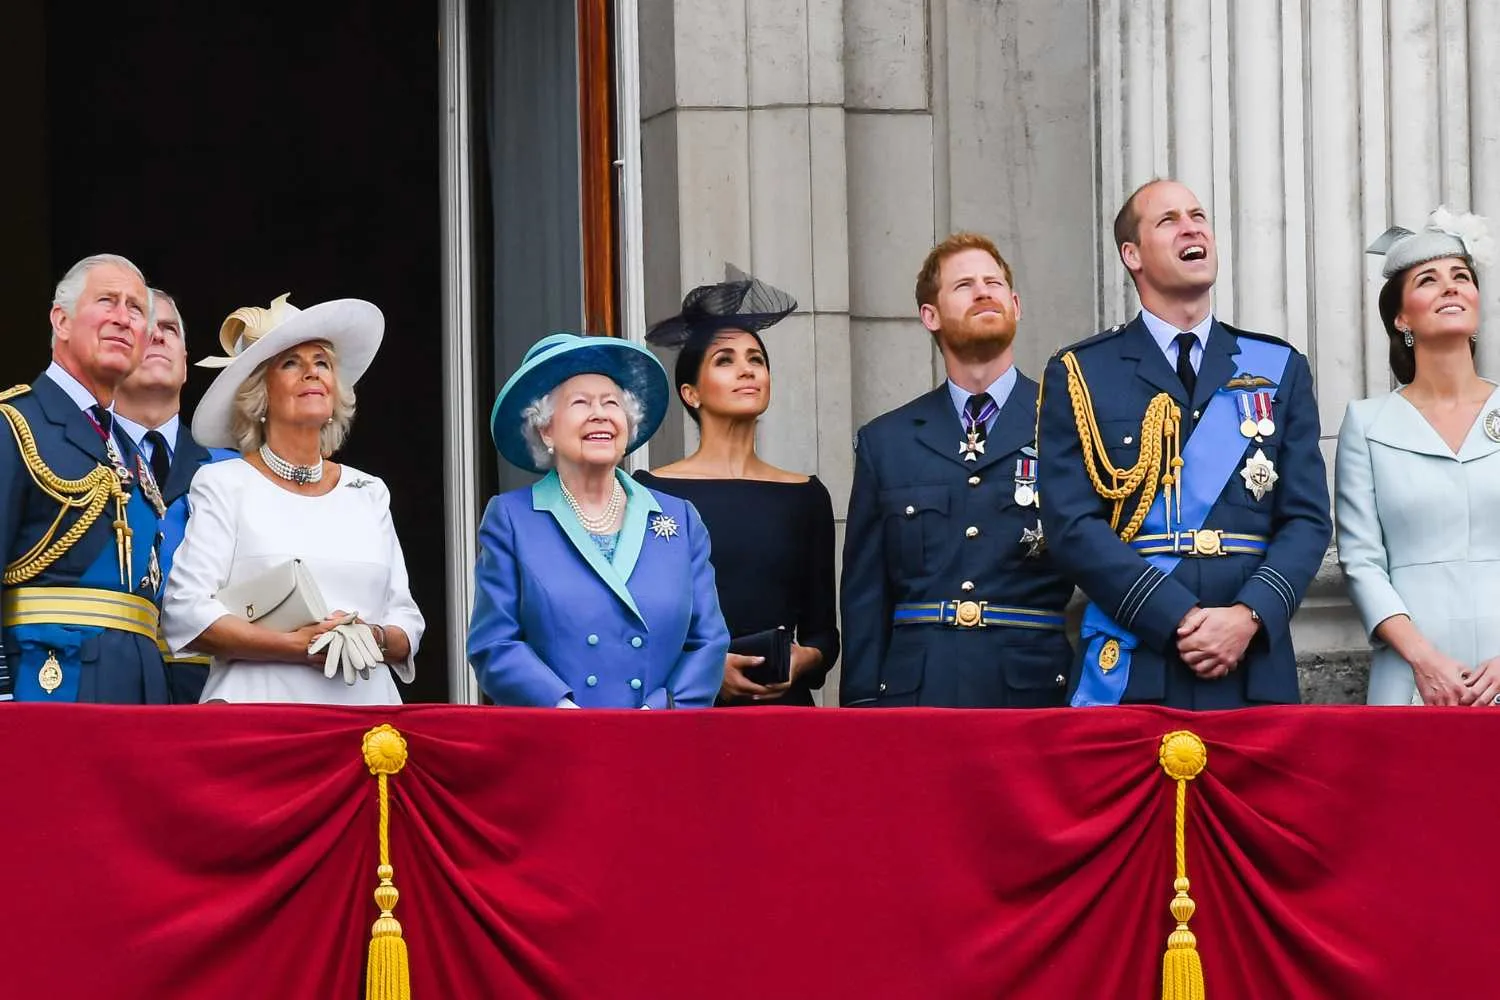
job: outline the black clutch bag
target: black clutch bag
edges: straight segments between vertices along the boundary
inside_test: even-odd
[[[745,668],[743,672],[746,678],[754,683],[766,686],[784,683],[790,679],[792,636],[784,626],[731,639],[729,651],[740,655],[764,657],[764,661],[759,665]]]

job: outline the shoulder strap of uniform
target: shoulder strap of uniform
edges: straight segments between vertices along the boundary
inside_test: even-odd
[[[0,392],[0,402],[4,402],[30,392],[30,386],[26,384],[19,384]]]

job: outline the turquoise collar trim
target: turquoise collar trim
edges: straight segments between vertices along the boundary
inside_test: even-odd
[[[552,470],[532,487],[533,510],[550,512],[572,545],[599,577],[645,626],[645,621],[628,587],[628,581],[639,559],[650,515],[661,511],[661,505],[653,493],[617,468],[614,475],[627,494],[625,512],[613,559],[607,561],[598,546],[579,522],[564,497],[557,472]]]

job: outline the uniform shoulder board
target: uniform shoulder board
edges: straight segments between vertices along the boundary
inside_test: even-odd
[[[1125,329],[1128,324],[1117,324],[1096,334],[1067,346],[1057,353],[1061,354],[1085,348],[1112,338]]]
[[[1220,325],[1227,331],[1237,337],[1244,337],[1284,346],[1292,346],[1283,338],[1254,331],[1245,330],[1220,321]]]
[[[30,392],[30,386],[26,384],[19,384],[0,392],[0,402],[4,402]]]

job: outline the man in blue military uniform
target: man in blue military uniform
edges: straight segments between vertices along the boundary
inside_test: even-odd
[[[197,469],[211,462],[239,456],[233,450],[204,448],[193,439],[188,424],[180,419],[181,393],[187,379],[186,329],[175,298],[160,289],[152,289],[153,323],[141,363],[118,387],[115,403],[117,424],[146,458],[161,489],[165,508],[159,557],[163,579],[169,577],[174,553],[184,537],[188,516],[188,491]],[[195,654],[173,656],[160,641],[173,703],[197,704],[207,679],[209,657]]]
[[[843,705],[978,707],[1056,706],[1062,703],[1071,650],[1064,633],[1063,610],[1074,589],[1054,568],[1047,552],[1036,506],[1038,462],[1034,446],[1037,385],[1013,366],[1012,344],[1022,311],[1009,266],[986,237],[959,232],[931,250],[918,277],[916,291],[921,317],[941,351],[948,377],[937,389],[868,423],[858,434],[855,474],[848,512],[841,599],[845,656],[840,692]]]
[[[169,700],[164,670],[156,642],[161,576],[157,553],[162,498],[146,461],[115,426],[111,406],[118,383],[141,362],[150,318],[150,295],[139,270],[125,258],[102,254],[78,262],[58,283],[51,312],[53,363],[31,386],[19,386],[0,394],[0,541],[5,563],[0,585],[0,618],[8,664],[7,693],[19,701],[161,703]]]
[[[1067,348],[1051,360],[1044,375],[1040,425],[1042,519],[1054,560],[1089,596],[1071,695],[1072,705],[1150,702],[1201,710],[1300,701],[1290,622],[1326,551],[1332,527],[1310,368],[1304,356],[1279,339],[1230,327],[1211,316],[1211,293],[1217,271],[1216,245],[1207,216],[1191,190],[1171,180],[1156,180],[1133,192],[1114,222],[1120,257],[1135,282],[1143,310],[1133,321]]]

